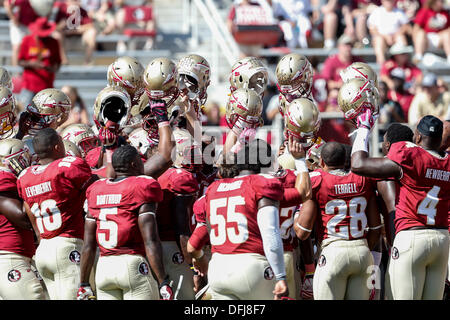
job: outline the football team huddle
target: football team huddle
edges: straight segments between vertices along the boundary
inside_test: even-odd
[[[306,56],[292,52],[281,58],[276,67],[279,107],[284,123],[283,142],[277,151],[263,139],[255,138],[262,124],[262,100],[269,78],[267,68],[259,58],[247,57],[236,62],[229,75],[230,89],[226,109],[227,136],[222,148],[216,148],[214,136],[203,133],[200,119],[210,83],[210,64],[197,54],[186,55],[176,63],[164,57],[154,59],[145,67],[134,57],[119,57],[107,69],[108,85],[97,94],[93,109],[94,126],[74,124],[58,129],[68,118],[71,107],[70,97],[60,90],[53,88],[40,91],[17,119],[10,75],[0,67],[0,298],[7,300],[94,300],[242,300],[443,299],[448,284],[449,240],[450,159],[442,147],[444,123],[434,116],[424,116],[413,130],[401,124],[392,124],[384,134],[383,159],[369,156],[369,139],[379,113],[377,74],[365,63],[354,63],[340,73],[344,83],[339,92],[338,102],[346,120],[355,124],[351,145],[322,140],[318,133],[322,123],[319,110],[312,96],[313,69]]]

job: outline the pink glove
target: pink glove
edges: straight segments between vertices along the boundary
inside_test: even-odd
[[[118,124],[111,121],[107,121],[105,127],[101,127],[99,130],[99,138],[104,146],[111,146],[115,144],[118,138],[118,132],[119,126]]]
[[[238,153],[245,145],[251,142],[255,138],[256,134],[256,129],[252,128],[245,128],[240,135],[236,144],[232,147],[230,151],[234,153]]]
[[[360,128],[365,128],[370,130],[373,128],[374,124],[377,119],[377,117],[373,115],[373,114],[371,110],[372,109],[366,108],[361,111],[357,118],[357,123],[356,127],[359,129]]]

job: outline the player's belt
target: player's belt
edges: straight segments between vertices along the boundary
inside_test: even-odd
[[[433,229],[442,230],[446,230],[449,228],[447,227],[430,227],[422,226],[418,226],[416,227],[412,227],[408,229],[403,230],[405,231],[410,230],[418,230]]]

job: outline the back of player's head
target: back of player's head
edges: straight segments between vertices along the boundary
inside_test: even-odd
[[[122,173],[127,173],[133,170],[133,163],[136,167],[136,161],[140,159],[138,151],[131,145],[123,145],[115,150],[112,156],[112,165],[115,171]]]
[[[443,132],[443,122],[439,119],[431,115],[426,115],[421,119],[417,125],[417,131],[422,138],[424,144],[431,148],[436,150],[440,148]]]
[[[329,167],[335,167],[344,168],[346,162],[347,154],[346,149],[343,144],[336,142],[327,142],[323,148],[321,152],[321,157],[324,163]]]
[[[46,158],[55,157],[56,153],[61,154],[65,154],[64,150],[56,150],[56,146],[63,144],[61,143],[62,139],[59,135],[54,129],[50,128],[45,128],[38,131],[36,135],[33,138],[32,142],[35,153],[42,159]]]
[[[269,144],[263,140],[259,139],[255,139],[248,144],[237,153],[236,159],[237,163],[237,167],[239,171],[248,170],[257,173],[261,172],[261,168],[267,168],[271,166],[272,158],[272,152],[271,148]]]
[[[407,125],[405,125],[398,123],[393,123],[387,128],[386,133],[386,141],[390,143],[391,144],[402,141],[407,141],[412,142],[414,133],[413,132]]]
[[[345,148],[346,154],[346,158],[344,168],[350,170],[351,164],[351,157],[352,145],[344,144],[341,145]]]

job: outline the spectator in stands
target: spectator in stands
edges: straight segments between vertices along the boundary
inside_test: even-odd
[[[312,9],[310,0],[268,0],[269,4],[271,3],[273,11],[273,15],[280,20],[279,24],[283,32],[287,47],[292,48],[308,48],[308,39],[311,34],[312,26],[310,16]]]
[[[330,56],[325,60],[321,73],[322,77],[327,81],[327,88],[329,95],[334,90],[338,91],[343,83],[339,73],[353,63],[362,61],[362,59],[352,54],[352,50],[354,42],[353,38],[347,35],[348,34],[343,34],[338,41],[338,53],[334,55]],[[337,91],[336,94],[337,98]]]
[[[389,124],[395,122],[405,122],[405,118],[401,106],[398,102],[389,99],[388,94],[388,87],[386,83],[381,81],[378,86],[379,93],[380,107],[380,111],[379,124]]]
[[[405,89],[406,84],[405,80],[406,78],[405,71],[400,68],[391,69],[390,78],[393,83],[393,89],[389,89],[388,94],[389,99],[399,103],[402,109],[404,116],[405,122],[408,118],[408,114],[412,99],[415,96]]]
[[[216,102],[211,102],[207,107],[205,111],[207,117],[207,121],[205,125],[210,126],[220,126],[221,124],[221,118],[222,118],[219,104]]]
[[[112,33],[115,28],[115,15],[112,9],[113,5],[111,0],[81,0],[81,7],[85,9],[90,17],[93,21],[98,34],[106,35]]]
[[[410,126],[416,125],[421,118],[426,115],[432,115],[439,118],[444,121],[450,105],[450,91],[442,93],[440,92],[436,75],[432,73],[424,75],[421,85],[421,91],[416,94],[411,104],[408,118],[408,122]]]
[[[258,24],[265,25],[273,25],[275,22],[272,9],[266,1],[256,0],[235,0],[228,14],[226,22],[228,29],[233,35],[239,25],[254,25]],[[259,56],[259,50],[264,46],[261,44],[244,44],[238,42],[241,53],[241,58],[248,56]]]
[[[422,71],[415,64],[411,62],[411,55],[413,52],[413,48],[410,46],[406,46],[401,43],[396,43],[390,48],[389,53],[390,57],[382,66],[380,72],[380,79],[385,82],[390,90],[394,90],[394,83],[390,76],[392,70],[397,69],[402,69],[404,73],[405,77],[405,90],[414,95],[416,87],[420,83],[422,76]]]
[[[30,35],[25,36],[22,41],[19,49],[18,64],[24,68],[22,79],[21,104],[26,107],[31,101],[35,94],[44,89],[53,87],[56,72],[58,71],[61,64],[61,60],[60,47],[58,41],[51,36],[56,27],[54,23],[50,22],[44,17],[40,17],[36,21],[29,25]]]
[[[447,57],[448,64],[450,61],[450,16],[449,11],[445,9],[443,0],[426,0],[424,7],[419,10],[414,21],[413,38],[415,53],[415,58],[417,61],[421,61],[426,50],[430,48],[436,49],[437,48],[443,48]]]
[[[85,9],[81,5],[80,0],[68,0],[64,2],[61,1],[55,2],[56,14],[55,22],[57,23],[57,31],[54,35],[61,43],[63,65],[69,62],[66,55],[66,50],[74,50],[79,48],[78,38],[81,36],[81,42],[85,49],[85,64],[91,64],[93,53],[96,48],[96,35],[97,33],[92,20]],[[64,41],[69,38],[72,41]],[[74,39],[75,36],[78,39]]]
[[[115,25],[117,33],[122,33],[129,28],[133,29],[133,33],[140,34],[144,31],[149,34],[153,34],[157,27],[153,12],[153,0],[144,0],[140,6],[133,6],[129,5],[123,0],[115,0],[116,13]],[[146,50],[150,50],[153,46],[153,36],[145,36],[146,40],[143,49]],[[127,50],[127,44],[122,41],[118,41],[117,52],[123,52]],[[135,49],[136,41],[129,42],[134,46],[133,49]]]
[[[370,41],[368,35],[367,20],[370,14],[380,5],[380,1],[358,0],[352,0],[352,9],[351,13],[353,18],[355,22],[355,32],[356,38],[358,42],[357,45],[360,46],[369,47]]]
[[[78,91],[75,87],[69,86],[63,86],[60,90],[67,94],[71,101],[71,110],[68,117],[67,121],[62,124],[58,127],[58,131],[60,132],[66,127],[72,124],[77,123],[87,124],[87,125],[91,126],[91,123],[89,119],[89,115],[84,102],[80,95],[79,95]]]
[[[3,3],[7,15],[10,21],[9,26],[10,39],[12,48],[11,63],[15,67],[18,63],[18,54],[20,45],[22,41],[23,37],[29,34],[28,26],[33,22],[39,17],[35,12],[31,6],[29,0],[4,0]]]
[[[394,0],[382,0],[382,6],[376,8],[370,15],[367,22],[372,37],[377,63],[382,64],[386,61],[385,53],[390,47],[396,43],[401,43],[407,46],[407,40],[406,35],[410,26],[408,23],[408,19],[405,13],[401,10],[395,7]]]
[[[409,23],[412,25],[416,15],[421,6],[421,2],[424,0],[396,0],[396,7],[404,12],[408,18]],[[410,30],[410,31],[412,35],[412,30]]]
[[[339,34],[344,33],[354,38],[355,31],[353,22],[353,18],[351,12],[351,0],[328,0],[327,4],[321,7],[321,10],[324,16],[323,19],[324,47],[327,49],[334,48],[336,44],[336,38]]]

